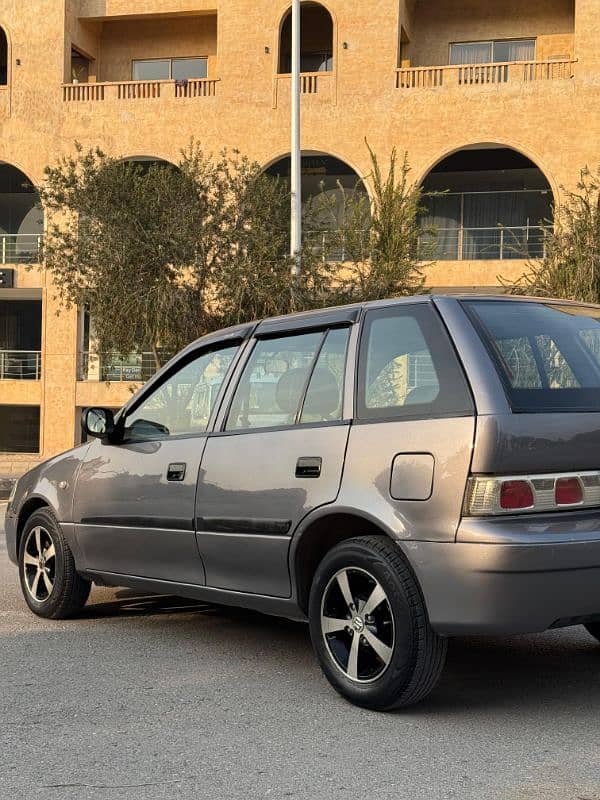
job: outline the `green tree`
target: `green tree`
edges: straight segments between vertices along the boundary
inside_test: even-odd
[[[537,296],[550,296],[593,303],[600,303],[600,169],[594,174],[586,167],[581,172],[575,191],[568,191],[563,188],[564,200],[556,209],[553,229],[549,229],[545,237],[543,258],[531,262],[526,273],[515,282],[500,278],[504,286],[513,294],[527,294]]]

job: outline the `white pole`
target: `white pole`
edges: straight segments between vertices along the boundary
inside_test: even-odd
[[[292,0],[292,36],[291,91],[291,196],[290,253],[294,260],[291,272],[293,278],[300,276],[301,266],[302,227],[301,212],[302,206],[301,173],[300,110],[300,62],[301,40],[301,0]]]

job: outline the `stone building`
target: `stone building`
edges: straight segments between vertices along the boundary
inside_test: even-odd
[[[74,310],[59,314],[49,278],[36,264],[45,229],[43,215],[36,206],[36,187],[43,179],[44,167],[72,149],[75,141],[127,158],[174,159],[193,136],[208,153],[235,146],[272,170],[285,171],[289,162],[290,46],[289,0],[252,0],[3,0],[0,17],[0,476],[14,475],[78,441],[80,408],[94,404],[118,408],[148,371],[144,356],[119,357],[89,353],[89,331],[84,315]],[[353,182],[369,172],[365,139],[384,160],[393,147],[408,154],[414,179],[433,189],[447,190],[432,200],[426,222],[436,226],[436,262],[428,270],[429,284],[441,288],[497,287],[497,276],[519,276],[528,257],[539,255],[543,244],[542,230],[563,187],[574,187],[581,167],[600,164],[600,2],[596,0],[375,0],[327,0],[303,3],[302,98],[303,187],[308,194],[317,183]]]

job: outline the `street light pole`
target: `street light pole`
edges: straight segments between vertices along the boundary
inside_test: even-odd
[[[291,270],[292,278],[297,278],[301,273],[302,221],[301,154],[300,128],[300,64],[301,42],[301,0],[292,0],[292,38],[291,61],[291,203],[290,242],[290,251],[293,261]]]

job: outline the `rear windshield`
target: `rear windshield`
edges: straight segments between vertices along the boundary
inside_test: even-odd
[[[578,411],[600,411],[600,307],[523,301],[472,300],[463,304],[485,344],[505,386],[513,411],[520,412]]]

